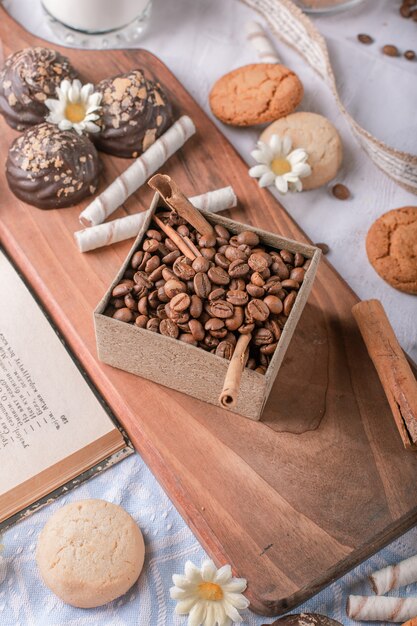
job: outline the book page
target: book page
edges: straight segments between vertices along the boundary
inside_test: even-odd
[[[84,448],[101,437],[117,429],[89,386],[37,303],[11,264],[0,250],[0,487],[0,496],[72,454]]]

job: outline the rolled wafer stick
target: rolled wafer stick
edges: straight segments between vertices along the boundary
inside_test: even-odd
[[[157,170],[195,133],[195,125],[189,116],[182,116],[117,178],[80,213],[79,220],[85,226],[91,226],[100,224],[119,207]]]
[[[409,621],[404,622],[402,626],[417,626],[417,617],[415,617],[408,620]]]
[[[201,235],[213,238],[213,244],[209,245],[214,245],[216,236],[214,229],[206,219],[191,203],[188,198],[184,195],[169,175],[157,174],[148,181],[149,186],[159,193],[168,206],[174,210],[184,219],[194,227]]]
[[[196,257],[182,237],[173,229],[170,225],[166,224],[155,215],[153,217],[154,221],[177,246],[180,251],[188,258],[193,261]]]
[[[352,619],[359,621],[378,621],[403,622],[411,618],[417,614],[417,597],[400,598],[381,596],[360,596],[350,595],[348,598],[346,611],[348,616]]]
[[[74,235],[77,246],[80,252],[87,252],[105,246],[132,238],[137,236],[147,216],[147,211],[127,216],[75,232]],[[193,205],[204,210],[215,213],[234,207],[237,203],[237,199],[232,187],[229,186],[190,198]]]
[[[375,366],[386,395],[405,448],[416,448],[417,444],[417,382],[386,315],[381,303],[377,300],[370,300],[357,303],[351,310],[358,325],[370,356]]]
[[[223,407],[228,409],[233,408],[236,406],[240,385],[241,377],[247,361],[248,355],[247,349],[252,337],[251,333],[240,335],[236,345],[226,374],[222,391],[219,397],[219,402]]]
[[[378,571],[372,573],[369,577],[373,591],[378,595],[382,595],[392,590],[409,584],[417,581],[417,554],[411,557],[402,561],[397,564],[388,566]]]
[[[250,20],[246,24],[246,36],[255,49],[261,62],[266,63],[279,63],[281,62],[263,26],[259,22]]]

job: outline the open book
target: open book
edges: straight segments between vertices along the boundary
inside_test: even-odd
[[[100,463],[112,455],[115,461],[130,453],[123,436],[84,377],[18,273],[0,249],[0,524],[91,468],[103,469],[108,463]]]

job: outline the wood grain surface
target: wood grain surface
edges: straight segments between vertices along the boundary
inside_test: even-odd
[[[199,539],[218,564],[230,562],[236,574],[247,578],[252,610],[267,615],[279,614],[303,601],[414,524],[417,519],[417,458],[414,452],[404,451],[381,386],[350,312],[357,298],[329,263],[322,261],[313,290],[259,424],[102,364],[97,360],[92,312],[122,263],[131,242],[82,255],[76,249],[72,233],[77,230],[80,207],[44,212],[19,202],[8,190],[2,167],[0,175],[0,240],[29,280],[85,368],[126,429],[137,448]],[[295,239],[306,240],[305,235],[267,191],[261,189],[247,176],[247,166],[161,61],[145,51],[65,51],[85,78],[94,81],[142,65],[163,81],[178,112],[190,114],[199,131],[162,169],[176,180],[185,193],[193,195],[228,184],[233,185],[241,203],[228,216]],[[0,7],[0,34],[5,54],[40,42],[16,25]],[[102,186],[110,182],[130,162],[103,155],[105,170]],[[144,187],[117,214],[146,209],[153,193]],[[0,147],[3,162],[15,133],[1,120]]]

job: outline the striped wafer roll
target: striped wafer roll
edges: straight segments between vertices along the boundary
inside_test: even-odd
[[[258,21],[248,21],[246,24],[246,36],[255,49],[261,62],[266,63],[280,63],[280,60],[263,26]]]
[[[75,232],[74,235],[77,246],[80,252],[87,252],[105,246],[132,238],[136,237],[144,222],[149,212],[145,211],[143,212],[127,216]],[[229,186],[190,198],[191,203],[197,208],[215,213],[236,206],[237,200],[233,188]]]
[[[359,621],[403,622],[417,615],[417,598],[400,598],[381,596],[360,596],[350,595],[348,598],[346,611],[349,618]]]
[[[117,178],[80,213],[79,220],[85,226],[92,226],[100,224],[119,207],[153,174],[195,133],[195,125],[189,116],[182,116]]]
[[[388,566],[371,574],[369,578],[373,589],[376,594],[382,595],[392,590],[409,584],[417,581],[417,555],[415,555],[398,563],[398,564]]]

